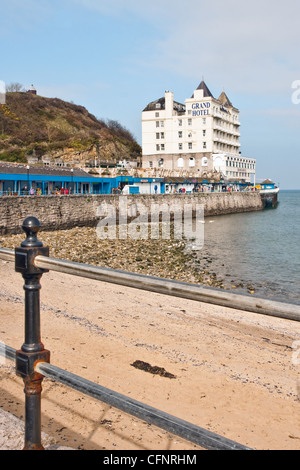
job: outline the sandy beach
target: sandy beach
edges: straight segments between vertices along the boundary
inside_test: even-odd
[[[299,366],[295,360],[294,342],[300,338],[300,324],[296,322],[155,294],[67,275],[52,272],[42,275],[41,318],[42,342],[51,352],[51,363],[99,384],[245,445],[254,449],[300,449],[299,396]],[[44,445],[61,446],[74,449],[99,450],[197,450],[197,446],[48,379],[44,379],[42,399],[42,430],[45,435]],[[0,289],[1,341],[17,350],[24,342],[23,278],[15,272],[13,263],[0,261]],[[16,376],[11,361],[1,361],[1,410],[5,415],[0,422],[0,449],[22,448],[23,443],[16,421],[20,424],[24,419],[24,397],[22,380]],[[164,376],[138,369],[131,365],[137,360],[165,369],[168,374]]]

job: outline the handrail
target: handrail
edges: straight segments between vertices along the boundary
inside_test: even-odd
[[[129,414],[187,440],[208,450],[251,450],[250,448],[233,441],[183,420],[116,392],[52,365],[47,363],[39,362],[36,367],[36,371],[47,377],[56,380],[63,384],[73,388]]]
[[[41,276],[50,270],[149,291],[227,307],[300,321],[300,305],[230,293],[217,289],[166,279],[63,260],[48,257],[50,251],[36,238],[41,224],[35,217],[27,217],[22,226],[28,237],[14,250],[0,248],[0,259],[15,261],[15,270],[23,275],[25,282],[25,341],[20,350],[16,350],[0,343],[0,355],[16,361],[16,372],[23,378],[25,386],[25,449],[43,449],[41,442],[41,383],[44,377],[54,378],[62,383],[100,400],[141,419],[164,429],[208,449],[224,449],[247,450],[247,447],[163,412],[75,375],[50,364],[50,351],[46,350],[40,340],[40,307],[39,293]]]
[[[4,344],[0,342],[0,355],[10,360],[15,361],[16,359],[16,351],[15,349]]]
[[[78,391],[138,418],[163,429],[208,450],[251,450],[250,448],[212,432],[142,403],[133,399],[76,375],[46,362],[38,362],[35,366],[35,371],[44,376],[59,382]],[[16,350],[6,345],[0,343],[0,355],[12,361],[16,361]]]
[[[39,255],[34,258],[34,265],[39,268],[87,278],[153,292],[213,304],[220,306],[266,315],[283,318],[296,321],[300,321],[300,305],[296,303],[291,303],[264,298],[251,296],[246,294],[238,294],[229,292],[225,290],[188,283],[135,273],[69,261]],[[9,261],[14,261],[15,252],[12,250],[0,248],[0,258]]]
[[[254,297],[246,294],[237,294],[228,292],[220,289],[209,287],[204,287],[200,285],[129,272],[103,267],[68,261],[37,255],[34,261],[35,266],[39,268],[47,269],[63,273],[116,284],[137,289],[145,290],[157,293],[208,303],[240,310],[250,311],[256,313],[280,317],[296,321],[300,321],[300,305],[267,299]]]
[[[15,258],[15,254],[14,250],[7,249],[3,248],[0,248],[0,259],[1,259],[5,261],[9,261],[14,262]]]

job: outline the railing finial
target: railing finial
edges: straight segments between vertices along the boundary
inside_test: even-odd
[[[37,239],[37,233],[40,231],[41,225],[39,221],[36,217],[30,216],[25,219],[22,225],[22,228],[26,234],[26,239],[21,244],[22,247],[42,247],[43,243]]]

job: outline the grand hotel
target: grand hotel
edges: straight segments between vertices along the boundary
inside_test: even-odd
[[[191,97],[185,100],[185,104],[174,101],[173,92],[165,91],[165,96],[148,104],[142,113],[142,143],[143,155],[142,164],[143,168],[149,168],[166,170],[173,174],[192,174],[197,177],[210,172],[217,172],[227,179],[241,179],[247,182],[255,183],[255,159],[244,157],[240,154],[239,110],[234,107],[223,90],[218,99],[213,96],[203,80]]]

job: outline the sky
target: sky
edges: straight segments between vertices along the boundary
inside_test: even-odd
[[[300,30],[299,26],[300,4],[298,0],[279,2],[268,0],[215,0],[211,2],[200,0],[95,0],[0,0],[0,80],[6,83],[19,82],[27,89],[33,84],[39,95],[66,100],[84,106],[98,118],[116,120],[129,130],[141,145],[141,113],[148,103],[164,96],[165,90],[173,91],[175,101],[183,102],[191,96],[203,79],[216,99],[224,89],[234,106],[240,110],[240,149],[243,156],[256,159],[256,182],[269,177],[283,189],[300,189]]]

